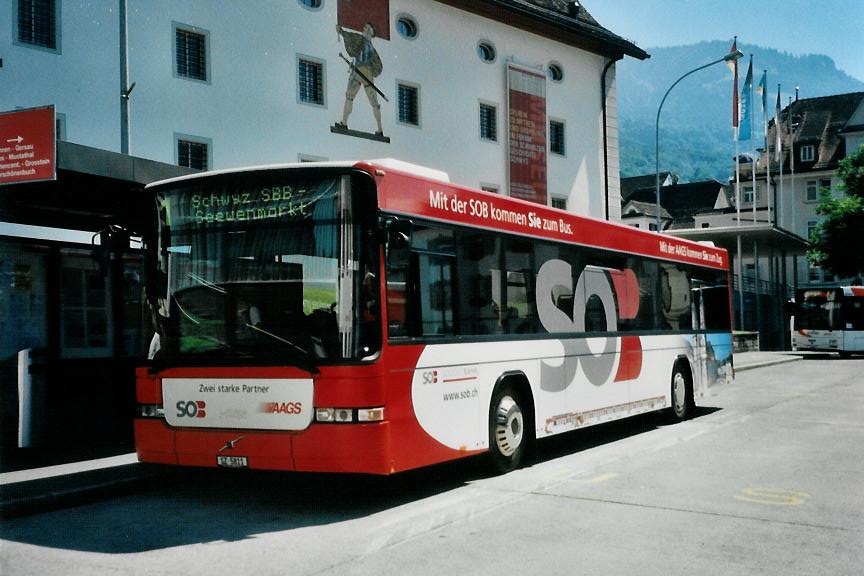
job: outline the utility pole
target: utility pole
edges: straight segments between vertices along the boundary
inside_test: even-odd
[[[119,6],[119,38],[120,86],[120,96],[121,100],[120,105],[121,153],[129,155],[130,133],[129,102],[129,96],[135,84],[128,86],[128,52],[127,29],[127,0],[118,0]]]

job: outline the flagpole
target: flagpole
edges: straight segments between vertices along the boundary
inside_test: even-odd
[[[781,85],[778,83],[778,89],[777,104],[775,112],[775,124],[776,136],[775,140],[776,148],[775,153],[777,156],[779,167],[779,177],[780,181],[779,198],[779,208],[778,227],[784,228],[785,223],[784,181],[783,166],[784,162],[783,155],[783,147],[782,116],[782,112],[780,108],[780,97]]]
[[[753,123],[753,114],[752,110],[753,106],[753,92],[752,75],[749,90],[750,106],[751,108],[749,118],[750,122],[751,148],[752,157],[751,159],[752,195],[752,202],[753,224],[755,226],[757,222],[757,218],[756,201],[757,197],[756,180],[756,146],[755,135],[752,127]],[[752,55],[751,53],[750,66],[752,72]]]
[[[741,236],[740,232],[741,218],[740,172],[738,136],[739,129],[737,125],[734,130],[736,179],[735,191],[736,195],[736,227],[738,228],[737,239],[737,260],[738,276],[739,280],[738,284],[739,302],[739,330],[743,330],[744,326],[743,322],[744,318],[744,307],[743,284],[744,280],[742,258]]]
[[[787,113],[788,127],[790,139],[789,147],[790,159],[790,181],[792,209],[792,216],[791,231],[797,235],[797,204],[795,180],[795,165],[794,142],[794,137],[792,123],[792,98],[790,95],[788,109]]]
[[[766,183],[767,205],[767,218],[769,225],[773,226],[774,220],[772,212],[771,166],[771,158],[770,147],[768,139],[767,93],[767,70],[763,70],[763,78],[761,83],[762,89],[763,128],[763,134],[766,156]]]
[[[740,226],[741,222],[740,207],[741,203],[740,190],[739,140],[740,109],[737,60],[732,60],[730,67],[733,73],[733,104],[732,108],[733,116],[733,136],[735,151],[735,193],[737,237],[736,256],[738,272],[738,292],[739,298],[738,313],[738,329],[743,330],[744,307],[743,288],[743,271]],[[737,35],[733,40],[732,51],[737,51]]]

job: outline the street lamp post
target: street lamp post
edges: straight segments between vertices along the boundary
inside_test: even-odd
[[[661,232],[660,199],[660,183],[659,160],[659,123],[661,111],[666,99],[673,88],[686,77],[696,72],[716,64],[723,62],[735,61],[743,57],[743,53],[738,50],[734,50],[723,57],[719,59],[691,70],[680,77],[671,85],[664,95],[658,108],[655,123],[655,189],[656,211],[656,227],[658,232]]]

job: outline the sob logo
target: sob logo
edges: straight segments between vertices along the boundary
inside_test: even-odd
[[[205,401],[181,401],[176,402],[176,409],[177,411],[176,416],[180,418],[206,418],[206,410],[205,412],[206,405]]]
[[[618,330],[618,319],[635,319],[639,308],[639,281],[631,269],[620,270],[586,266],[579,275],[574,288],[572,265],[562,260],[550,259],[542,265],[537,276],[536,287],[538,316],[544,328],[550,333],[612,332]],[[620,340],[620,360],[614,381],[635,379],[641,371],[642,355],[641,341],[638,336],[615,337],[607,336],[592,339],[578,338],[562,340],[565,353],[564,362],[558,366],[542,363],[542,389],[555,392],[568,388],[573,381],[580,366],[587,380],[597,387],[608,382],[614,369]],[[592,310],[590,327],[586,321],[589,304]]]

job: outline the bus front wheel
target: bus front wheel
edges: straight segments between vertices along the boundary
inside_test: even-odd
[[[678,361],[673,369],[671,381],[672,410],[674,417],[677,421],[681,421],[686,420],[692,417],[695,407],[692,378],[688,365],[682,361]]]
[[[490,404],[489,427],[490,446],[489,451],[493,467],[500,473],[506,473],[518,467],[525,453],[529,432],[526,428],[526,419],[521,398],[514,388],[508,385],[498,387],[494,393]]]

